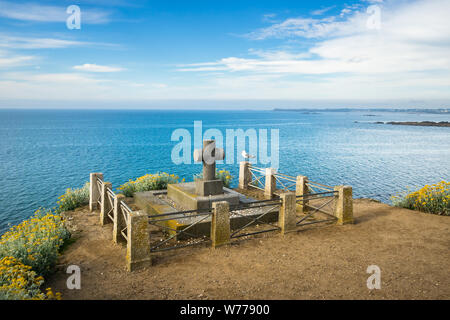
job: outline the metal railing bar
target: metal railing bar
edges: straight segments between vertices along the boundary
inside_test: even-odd
[[[312,181],[308,181],[307,184],[315,184],[315,185],[331,189],[335,189],[331,186],[330,186],[316,182]]]
[[[269,225],[276,228],[280,229],[279,227],[268,222],[262,221],[257,222],[259,223]],[[235,214],[235,215],[245,218],[249,219],[248,220],[252,219],[251,217],[236,213]],[[269,212],[271,211],[270,209]]]
[[[127,236],[124,232],[125,228],[124,230],[121,230],[121,234],[124,238],[127,242],[128,241],[128,237]]]
[[[329,191],[325,192],[313,193],[309,193],[302,195],[296,195],[296,198],[303,198],[313,196],[329,194],[335,194],[338,192],[336,191]]]
[[[289,175],[278,172],[274,175],[277,175],[289,178],[296,180],[296,177]]]
[[[107,188],[107,195],[108,193],[111,197],[115,198],[116,196],[116,194],[109,188]]]
[[[334,219],[328,219],[324,220],[316,221],[306,222],[301,224],[297,224],[297,226],[302,226],[314,224],[320,223],[331,222],[336,220]]]
[[[230,235],[233,236],[252,224],[260,219],[266,215],[271,212],[272,209],[271,209],[262,214],[258,216],[250,222],[242,227],[238,229]],[[251,219],[250,216],[249,219]]]
[[[272,228],[274,229],[270,229],[259,231],[248,233],[237,235],[231,236],[231,238],[238,238],[253,235],[265,233],[280,230],[279,228]]]
[[[336,220],[338,219],[337,217],[333,215],[328,212],[325,212],[325,211],[313,206],[309,205],[310,204],[305,204],[305,206],[313,209],[317,210],[317,212],[320,212],[331,217]]]
[[[296,225],[300,225],[300,223],[309,217],[310,217],[316,212],[332,201],[335,199],[332,199],[327,202],[323,204],[318,208],[317,208],[312,212],[308,214],[297,222]]]
[[[161,228],[177,232],[178,230],[162,225],[154,225]],[[192,234],[187,232],[183,232],[187,235],[189,235],[193,238],[197,238],[200,236]],[[153,225],[155,224],[149,223],[152,225]]]
[[[150,249],[150,252],[161,252],[176,249],[192,246],[206,242],[210,241],[210,239],[205,239],[192,243],[185,244],[174,246],[164,248],[156,249]]]
[[[149,248],[152,250],[159,247],[165,243],[166,243],[175,237],[179,234],[180,234],[191,228],[207,218],[209,215],[206,216],[200,219],[194,223],[190,225],[186,228],[179,232],[178,232],[171,236],[167,239],[159,243],[159,245]]]
[[[264,191],[266,189],[253,185],[250,183],[249,185],[250,187]]]
[[[121,201],[120,200],[120,205],[123,209],[127,210],[130,214],[132,211],[132,210],[125,202]]]
[[[207,208],[209,209],[199,209],[183,211],[171,212],[161,214],[153,215],[149,215],[149,218],[156,218],[163,217],[167,216],[184,214],[191,213],[202,213],[206,214],[211,213],[211,209]]]
[[[190,216],[186,216],[175,218],[168,218],[162,219],[150,220],[149,222],[150,224],[154,224],[155,222],[159,222],[168,221],[176,219],[185,219],[197,217],[202,216],[207,216],[213,214],[211,213],[203,213],[199,214]],[[153,216],[149,216],[150,218]]]
[[[319,186],[314,185],[306,184],[308,188],[314,191],[316,191],[315,189],[323,190],[327,191],[331,191],[334,189],[332,188],[327,188]]]
[[[271,206],[277,206],[281,205],[281,201],[280,203],[273,203],[263,204],[255,206],[247,206],[252,204],[253,203],[239,205],[233,206],[230,207],[230,212],[235,211],[241,210],[256,209]],[[273,199],[272,202],[274,202]]]
[[[265,172],[265,168],[257,167],[250,164],[249,167],[250,170],[259,170]]]

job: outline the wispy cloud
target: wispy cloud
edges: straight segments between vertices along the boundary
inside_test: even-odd
[[[233,80],[246,88],[246,82],[237,80],[253,75],[262,78],[268,75],[280,76],[278,83],[291,90],[301,84],[302,88],[309,88],[308,91],[296,91],[308,97],[326,89],[328,93],[340,96],[344,93],[355,96],[354,90],[373,96],[375,92],[396,96],[438,95],[450,97],[448,91],[442,91],[442,84],[450,82],[450,21],[447,15],[450,10],[450,2],[442,0],[424,0],[418,1],[384,4],[382,8],[381,30],[374,30],[367,27],[368,15],[365,7],[360,9],[356,7],[349,8],[350,12],[346,17],[331,16],[320,19],[312,18],[292,18],[252,33],[252,39],[262,40],[273,38],[292,40],[308,39],[311,44],[308,49],[296,51],[294,46],[290,50],[258,51],[249,52],[257,57],[225,57],[219,60],[181,66],[178,71],[187,72],[203,72],[220,71],[228,74],[221,79]],[[277,92],[292,95],[297,94],[277,87]],[[265,84],[269,93],[273,85],[270,81]],[[314,81],[305,83],[304,78],[314,77]]]
[[[4,33],[0,33],[0,48],[19,49],[54,49],[59,48],[78,47],[97,46],[114,47],[118,46],[114,44],[82,41],[54,38],[21,36],[12,36]]]
[[[322,15],[327,12],[335,8],[337,6],[335,5],[327,7],[321,9],[315,10],[310,13],[313,15]]]
[[[117,72],[125,70],[124,68],[108,66],[104,66],[95,64],[85,64],[81,65],[73,66],[73,69],[81,71],[93,72],[104,73],[113,72]]]
[[[0,1],[0,17],[17,20],[39,22],[65,22],[68,16],[66,12],[66,7],[62,6],[56,6],[44,5],[32,2],[26,3],[18,3],[6,1]],[[82,23],[93,24],[99,24],[108,23],[111,19],[112,11],[108,11],[96,9],[82,9]]]
[[[37,37],[39,38],[25,37],[11,36],[3,34],[0,34],[0,47],[6,48],[21,49],[35,49],[58,48],[63,48],[77,46],[85,46],[91,43],[78,41],[60,39],[50,38],[45,38]]]
[[[18,55],[5,51],[0,51],[0,68],[8,68],[25,65],[29,64],[31,61],[35,59],[35,57],[31,56]]]

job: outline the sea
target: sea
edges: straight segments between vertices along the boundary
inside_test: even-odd
[[[450,127],[401,126],[375,123],[391,121],[450,121],[450,114],[436,114],[416,112],[375,112],[364,110],[339,112],[319,111],[313,112],[254,110],[63,110],[14,110],[2,109],[0,113],[0,234],[13,225],[32,215],[37,208],[54,208],[58,197],[68,188],[78,188],[88,181],[90,172],[103,172],[106,181],[113,183],[113,190],[128,181],[149,173],[164,172],[173,173],[188,181],[201,171],[201,164],[174,162],[173,150],[181,140],[175,140],[177,131],[192,134],[189,153],[195,148],[194,123],[201,124],[203,132],[216,128],[225,138],[227,129],[255,130],[258,135],[265,130],[278,133],[278,172],[293,176],[304,175],[313,181],[329,185],[349,185],[353,187],[354,197],[370,197],[389,204],[393,195],[444,180],[450,181]],[[229,170],[233,178],[232,186],[237,186],[241,151],[237,143],[234,147],[235,161],[225,161],[216,168]],[[253,159],[255,166],[264,167],[271,166]]]

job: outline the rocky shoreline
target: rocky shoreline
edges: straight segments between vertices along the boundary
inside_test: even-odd
[[[444,122],[446,121],[439,122],[427,121],[424,121],[420,122],[387,122],[386,124],[396,125],[400,125],[419,126],[426,126],[445,127],[450,127],[450,122]]]
[[[375,124],[384,124],[397,125],[416,126],[424,126],[443,127],[450,127],[450,122],[445,121],[437,122],[430,121],[414,122],[386,122],[378,121],[376,122],[372,122]],[[355,121],[355,123],[360,123],[357,121]]]

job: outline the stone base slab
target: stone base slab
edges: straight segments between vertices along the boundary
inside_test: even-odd
[[[196,186],[195,182],[187,182],[189,183],[171,184],[168,185],[167,194],[168,198],[173,201],[185,210],[189,210],[206,209],[212,208],[212,203],[220,201],[227,201],[231,206],[239,204],[239,197],[236,193],[224,192],[222,194],[206,196],[200,196],[196,194]]]
[[[205,181],[202,179],[196,179],[194,183],[195,183],[195,193],[200,196],[210,196],[219,195],[224,193],[223,188],[223,184],[222,180],[213,180]]]

